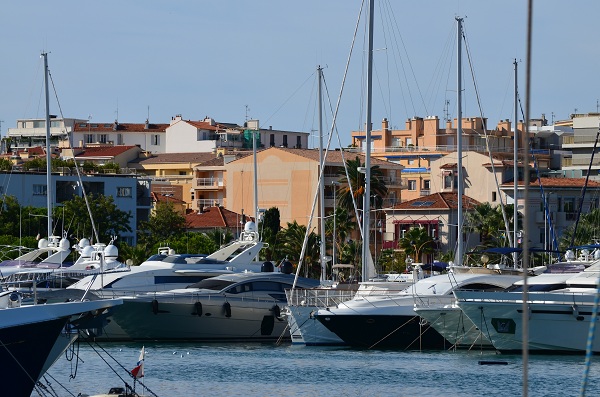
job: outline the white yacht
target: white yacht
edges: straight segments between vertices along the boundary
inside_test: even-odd
[[[176,254],[166,248],[138,266],[128,266],[124,269],[86,277],[68,287],[69,289],[90,290],[96,295],[101,297],[122,296],[145,292],[165,291],[186,286],[202,280],[206,278],[228,273],[251,272],[260,272],[263,264],[256,260],[259,252],[265,245],[260,239],[253,222],[247,222],[243,231],[238,239],[209,255],[193,254]]]
[[[526,303],[529,311],[528,320],[529,329],[527,345],[530,352],[543,353],[558,353],[562,352],[575,353],[585,353],[588,338],[588,334],[596,297],[598,281],[600,274],[600,263],[597,263],[565,280],[565,288],[538,292],[533,284]],[[524,345],[522,334],[523,296],[521,291],[487,293],[483,292],[455,291],[458,306],[486,335],[496,349],[502,352],[521,352]],[[600,353],[599,344],[593,346],[593,353]],[[596,328],[595,338],[600,338],[600,328]]]
[[[287,303],[285,314],[288,321],[293,344],[312,346],[345,345],[344,341],[318,321],[315,315],[319,309],[337,305],[359,296],[373,296],[398,292],[410,287],[413,283],[413,277],[420,277],[412,274],[394,274],[389,277],[385,277],[378,281],[371,281],[351,284],[335,283],[330,286],[320,286],[316,288],[286,291]],[[422,279],[422,270],[420,274]]]
[[[487,290],[503,290],[519,280],[521,276],[511,275],[477,274],[463,273],[465,274],[445,274],[422,279],[403,291],[372,296],[358,296],[346,302],[341,303],[336,306],[318,310],[316,316],[317,320],[343,340],[348,345],[366,348],[428,349],[444,349],[452,346],[436,330],[414,312],[414,305],[438,305],[451,304],[454,299],[452,292],[456,289]]]

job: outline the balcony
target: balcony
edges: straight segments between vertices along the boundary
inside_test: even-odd
[[[214,178],[194,178],[193,188],[200,190],[216,190],[224,187],[223,178]]]
[[[223,200],[221,199],[197,199],[196,202],[197,208],[201,208],[218,206],[222,206],[223,204]]]

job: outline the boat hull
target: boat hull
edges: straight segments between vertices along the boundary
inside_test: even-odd
[[[303,344],[309,346],[325,346],[346,345],[343,340],[318,321],[315,315],[318,309],[313,306],[289,306],[286,314],[289,325],[292,343],[295,344]]]
[[[583,354],[586,350],[593,307],[594,296],[563,294],[534,294],[530,294],[530,299],[528,303],[528,350],[533,353],[544,354],[564,353],[571,354]],[[517,299],[521,294],[508,293],[489,296],[484,303],[478,300],[464,299],[467,295],[463,292],[458,303],[464,312],[482,329],[486,331],[495,348],[504,353],[521,353],[524,345],[522,336],[523,328],[523,312],[522,301]],[[597,342],[592,348],[593,353],[600,353],[600,346]],[[596,327],[594,340],[600,340],[600,328]]]
[[[37,381],[43,374],[46,361],[53,347],[69,318],[59,318],[53,320],[32,323],[0,329],[0,359],[3,364],[0,379],[3,379],[2,394],[8,396],[30,396]]]
[[[289,339],[290,336],[285,319],[277,316],[277,311],[281,309],[277,301],[254,301],[250,299],[237,300],[231,298],[225,299],[213,296],[207,300],[163,301],[154,301],[142,299],[124,299],[124,304],[113,312],[113,318],[131,339],[138,340],[202,341],[275,341],[281,338]],[[230,306],[229,312],[226,308],[226,301]]]
[[[450,343],[451,347],[471,349],[474,348],[493,349],[492,343],[470,319],[456,306],[450,306],[452,307],[436,308],[423,307],[414,309],[416,313],[425,320]]]
[[[424,322],[420,321],[420,317],[413,315],[353,315],[349,314],[339,315],[333,315],[321,314],[322,310],[317,316],[318,320],[326,327],[337,335],[347,344],[354,347],[364,348],[416,350],[438,350],[450,347],[449,343],[433,328]]]

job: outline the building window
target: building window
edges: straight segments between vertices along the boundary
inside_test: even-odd
[[[47,195],[47,185],[35,184],[33,186],[33,195]]]
[[[117,145],[123,145],[123,135],[121,134],[117,134]]]
[[[275,146],[275,134],[270,134],[270,145],[271,147]]]
[[[492,202],[495,202],[497,199],[497,192],[492,192]]]
[[[408,160],[408,165],[414,165],[415,163],[415,159],[411,159],[413,158],[409,159]]]
[[[87,143],[94,143],[94,134],[84,134],[84,142]]]
[[[296,148],[302,148],[301,140],[301,136],[297,136],[296,143]]]
[[[423,180],[423,189],[426,190],[430,190],[430,180]]]
[[[287,135],[283,135],[283,144],[282,142],[283,147],[287,147],[286,148],[288,147],[288,142]]]
[[[117,187],[117,197],[127,197],[131,198],[132,196],[132,188],[130,187]]]
[[[45,121],[38,120],[34,120],[33,125],[34,128],[45,128]]]
[[[416,180],[408,180],[408,190],[413,191],[417,190],[417,187]]]
[[[151,135],[151,145],[157,146],[160,145],[160,135],[156,134],[152,134],[154,135]]]
[[[106,134],[99,134],[99,142],[103,144],[106,144],[108,140],[108,135]]]
[[[452,188],[453,178],[452,172],[444,172],[443,179],[443,188],[446,189],[450,189]]]

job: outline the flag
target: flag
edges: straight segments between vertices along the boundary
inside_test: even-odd
[[[134,367],[131,371],[132,376],[136,379],[144,377],[144,362],[145,350],[143,346],[140,353],[139,359],[135,368]]]

